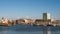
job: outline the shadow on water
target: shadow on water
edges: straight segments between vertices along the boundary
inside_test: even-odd
[[[4,31],[2,30],[7,31],[30,31],[28,32],[32,31],[30,32],[35,31],[41,31],[45,30],[56,31],[60,31],[60,26],[54,26],[56,27],[52,26],[37,26],[25,25],[18,25],[14,26],[11,26],[7,27],[3,26],[0,26],[0,31]]]

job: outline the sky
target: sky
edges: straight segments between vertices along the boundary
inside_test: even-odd
[[[37,19],[37,18],[41,19],[43,15],[42,14],[46,12],[51,14],[52,18],[57,19],[59,19],[59,17],[58,17],[60,13],[60,0],[0,0],[0,18],[4,17],[13,19],[22,18],[30,18]]]

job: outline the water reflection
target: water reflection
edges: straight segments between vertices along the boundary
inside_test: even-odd
[[[3,31],[2,29],[2,34],[7,34],[7,31]]]
[[[16,25],[18,26],[6,27],[0,26],[0,34],[45,34],[44,31],[44,30],[47,31],[51,31],[51,34],[60,34],[60,26],[52,27],[54,26],[46,26],[48,27],[44,26],[32,26],[20,25]]]

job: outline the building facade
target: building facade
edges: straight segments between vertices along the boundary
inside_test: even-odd
[[[51,19],[51,17],[50,13],[43,13],[43,20],[47,20]]]
[[[45,24],[51,24],[51,17],[50,13],[43,13],[43,19]]]

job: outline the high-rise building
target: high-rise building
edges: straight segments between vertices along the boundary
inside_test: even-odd
[[[51,19],[50,13],[43,13],[43,20],[47,20]]]

